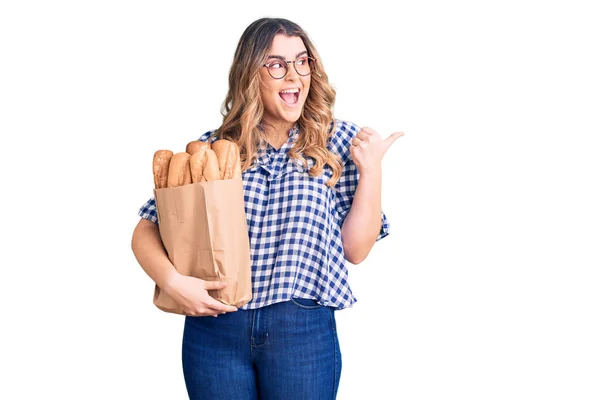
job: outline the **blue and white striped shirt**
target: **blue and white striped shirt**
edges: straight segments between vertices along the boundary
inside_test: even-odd
[[[344,166],[341,177],[334,189],[325,185],[332,175],[332,168],[325,164],[322,176],[311,177],[307,171],[316,163],[312,157],[306,157],[308,168],[304,167],[302,162],[288,158],[287,153],[300,133],[296,127],[290,130],[288,141],[279,150],[270,146],[259,149],[255,165],[242,173],[245,209],[249,233],[253,299],[240,309],[253,309],[288,300],[293,297],[313,299],[323,305],[341,309],[351,306],[356,300],[349,286],[348,275],[341,237],[341,226],[350,209],[359,178],[359,173],[350,155],[349,145],[361,128],[352,123],[336,120],[336,130],[327,142],[328,149],[340,156]],[[157,223],[155,200],[151,198],[139,210],[139,216]],[[377,241],[389,234],[389,223],[386,216],[382,211],[382,225]],[[213,143],[217,138],[212,136],[213,130],[202,135],[199,140]]]

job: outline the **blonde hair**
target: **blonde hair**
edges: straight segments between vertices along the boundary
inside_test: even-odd
[[[261,18],[248,26],[239,40],[229,75],[229,89],[222,106],[223,123],[215,134],[218,138],[232,140],[239,145],[242,172],[252,167],[258,152],[258,145],[267,143],[266,134],[259,127],[263,116],[264,108],[260,93],[260,70],[265,62],[274,37],[278,34],[301,38],[307,50],[309,56],[317,60],[312,73],[310,89],[300,117],[297,123],[300,133],[297,140],[289,150],[288,157],[303,161],[304,165],[309,166],[301,154],[314,158],[315,164],[309,171],[310,176],[321,176],[325,163],[332,168],[332,176],[327,182],[327,186],[334,187],[341,175],[342,165],[340,157],[327,149],[326,144],[330,135],[336,129],[333,111],[336,93],[329,83],[328,77],[323,68],[315,47],[306,34],[298,25],[286,19],[272,18]]]

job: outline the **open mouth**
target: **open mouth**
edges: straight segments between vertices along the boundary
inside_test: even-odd
[[[297,104],[297,103],[299,99],[300,89],[296,88],[294,89],[285,90],[280,92],[279,91],[279,95],[282,100],[287,104],[292,105]]]

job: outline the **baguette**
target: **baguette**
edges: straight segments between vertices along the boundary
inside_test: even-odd
[[[233,174],[233,178],[241,178],[241,163],[239,153],[239,149],[238,152],[238,156],[236,162],[235,166],[234,164]]]
[[[212,181],[220,179],[220,174],[218,162],[215,152],[209,147],[205,146],[191,156],[189,162],[191,171],[192,183],[195,183],[208,181]]]
[[[210,144],[206,142],[195,140],[196,141],[189,142],[186,147],[186,152],[191,155],[195,154],[197,152],[201,149],[206,147],[210,148]]]
[[[159,189],[166,188],[168,183],[168,176],[169,164],[171,159],[173,155],[173,152],[169,150],[159,150],[155,152],[153,159],[153,169],[155,189]]]
[[[215,152],[218,162],[220,174],[220,179],[225,179],[240,178],[241,174],[239,148],[237,144],[231,141],[223,139],[212,142],[211,149]]]
[[[190,167],[189,160],[191,156],[186,152],[181,152],[173,155],[170,162],[169,166],[168,179],[168,187],[176,187],[181,186],[192,183],[191,178],[191,172]]]

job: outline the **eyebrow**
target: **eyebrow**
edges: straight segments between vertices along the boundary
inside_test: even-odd
[[[269,54],[268,59],[276,58],[274,59],[280,59],[285,61],[285,58],[283,56],[277,55],[270,55]],[[308,54],[308,52],[307,51],[303,51],[297,54],[296,53],[296,58],[300,57],[301,55]]]

